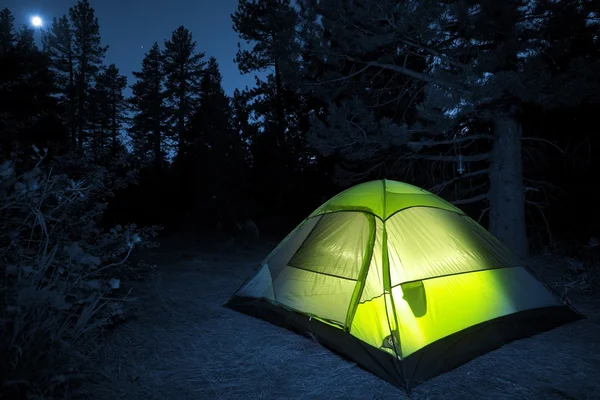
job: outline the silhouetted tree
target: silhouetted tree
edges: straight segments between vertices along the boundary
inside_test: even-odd
[[[186,150],[185,133],[189,126],[190,118],[197,107],[200,95],[199,85],[202,74],[204,52],[197,52],[195,42],[190,31],[181,25],[172,34],[171,38],[165,41],[165,48],[163,53],[165,66],[166,80],[165,84],[167,103],[169,107],[169,124],[177,146],[177,160],[182,161],[185,156]]]
[[[193,193],[194,204],[202,204],[204,219],[213,219],[224,226],[230,228],[245,216],[245,182],[247,167],[242,137],[233,127],[233,117],[230,99],[225,93],[222,87],[222,78],[217,61],[213,56],[208,61],[201,80],[200,87],[202,94],[197,111],[194,116],[186,139],[189,154],[194,156],[185,162],[189,175],[187,180]]]
[[[381,2],[376,5],[369,0],[354,0],[350,4],[337,0],[324,0],[310,5],[321,17],[322,30],[317,31],[313,44],[320,44],[313,51],[333,69],[346,66],[357,67],[330,79],[328,89],[332,92],[352,83],[359,78],[374,77],[380,72],[389,74],[391,101],[414,96],[414,92],[404,88],[417,88],[425,94],[419,108],[418,123],[399,120],[378,113],[382,104],[369,105],[364,94],[330,106],[327,118],[314,118],[313,131],[316,144],[323,150],[363,154],[367,158],[392,157],[406,162],[415,159],[446,163],[457,163],[455,152],[465,144],[477,141],[482,143],[463,154],[462,161],[473,164],[475,169],[439,184],[443,186],[463,178],[488,177],[481,185],[474,185],[482,191],[454,201],[459,204],[481,201],[489,202],[490,231],[519,255],[528,255],[525,219],[526,187],[523,181],[521,112],[520,105],[527,101],[550,107],[578,100],[577,95],[591,94],[593,86],[579,67],[587,61],[580,59],[561,75],[550,76],[547,65],[539,58],[539,50],[549,45],[547,38],[540,35],[540,26],[547,22],[545,2],[508,1],[414,2]],[[424,70],[403,62],[416,54],[428,63]],[[406,87],[394,84],[392,77],[410,78]],[[380,55],[376,49],[395,47],[395,51]],[[474,130],[476,122],[480,129]]]
[[[298,17],[296,11],[289,0],[245,0],[239,2],[237,11],[232,15],[235,30],[243,41],[250,45],[250,49],[242,49],[240,44],[235,61],[243,74],[271,71],[263,80],[256,79],[256,87],[247,93],[255,119],[259,122],[260,128],[250,142],[252,157],[251,178],[255,201],[271,213],[278,212],[289,206],[290,201],[300,201],[296,191],[292,196],[299,160],[294,156],[293,143],[301,135],[298,129],[294,106],[300,93],[288,84],[292,79],[287,75],[295,74],[296,41]],[[274,192],[268,189],[276,186],[278,190]]]
[[[105,113],[107,125],[106,128],[110,142],[108,145],[112,155],[115,155],[121,147],[121,142],[120,135],[124,125],[128,120],[126,113],[128,109],[128,105],[124,95],[124,91],[127,86],[127,77],[121,74],[115,64],[111,64],[107,68],[102,70],[96,80],[96,88],[104,93],[104,97],[106,102],[102,108]]]
[[[49,58],[51,70],[54,75],[57,93],[60,104],[64,111],[62,116],[64,124],[68,127],[70,135],[70,143],[74,149],[77,145],[77,124],[76,117],[77,103],[76,80],[76,65],[73,34],[69,20],[67,16],[63,16],[59,18],[54,18],[50,27],[42,36],[43,46],[43,50]]]
[[[273,68],[274,77],[273,84],[275,85],[273,106],[275,125],[266,133],[273,146],[273,155],[277,152],[276,148],[280,145],[286,128],[284,98],[283,73],[288,63],[289,58],[292,53],[293,42],[295,37],[296,14],[289,0],[241,0],[235,13],[231,15],[234,30],[238,33],[241,39],[252,45],[251,50],[241,49],[240,44],[235,60],[240,71],[244,74],[266,70]]]
[[[7,8],[5,8],[0,11],[0,55],[5,54],[14,48],[14,43],[15,39],[14,34],[14,17],[11,11]]]
[[[132,72],[137,81],[131,86],[134,96],[129,100],[133,114],[129,131],[133,144],[135,154],[144,162],[151,161],[155,168],[161,168],[164,164],[166,152],[165,144],[167,131],[167,116],[166,93],[164,87],[165,77],[163,59],[158,43],[154,43],[152,47],[146,54],[142,62],[142,69],[138,72]]]
[[[244,152],[246,157],[245,161],[247,165],[252,166],[252,154],[250,150],[250,144],[252,141],[258,134],[258,123],[252,120],[253,110],[250,101],[250,94],[248,88],[247,88],[242,91],[238,89],[234,90],[231,100],[232,112],[232,128],[241,139]]]
[[[52,62],[53,68],[57,75],[63,102],[68,105],[68,123],[71,128],[72,140],[82,152],[86,144],[90,110],[89,104],[91,100],[89,96],[93,85],[94,78],[102,66],[103,59],[108,46],[102,46],[98,20],[88,0],[79,0],[75,5],[69,9],[69,16],[64,16],[59,19],[54,19],[50,29],[44,36],[44,47]]]
[[[79,0],[77,4],[69,9],[70,20],[73,31],[73,49],[75,56],[77,68],[76,71],[77,119],[77,140],[79,148],[83,149],[86,139],[87,119],[89,110],[88,103],[89,103],[88,96],[91,85],[94,78],[101,68],[108,46],[102,46],[98,20],[93,9],[88,0]]]
[[[34,43],[32,30],[24,27],[16,33],[12,26],[13,17],[9,10],[3,10],[0,14],[0,27],[2,46],[0,57],[0,157],[4,159],[10,158],[14,160],[20,150],[29,151],[32,145],[37,145],[40,149],[55,144],[61,144],[64,140],[62,126],[56,117],[59,111],[56,100],[51,96],[55,89],[52,75],[49,70],[47,59]]]

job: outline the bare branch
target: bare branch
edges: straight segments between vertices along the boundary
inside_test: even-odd
[[[408,154],[408,155],[401,156],[406,159],[413,160],[419,160],[436,161],[449,162],[456,161],[456,156],[448,155],[428,155]],[[480,154],[463,156],[463,161],[467,162],[471,162],[486,161],[490,159],[490,153],[484,153]]]
[[[448,57],[437,50],[416,42],[412,39],[405,35],[402,36],[406,37],[400,40],[406,44],[413,47],[424,50],[432,55],[441,59],[447,62],[448,64],[464,70],[467,70],[469,67],[469,65],[461,63]]]
[[[488,212],[490,208],[488,207],[486,208],[484,208],[481,213],[477,221],[479,223],[480,223],[484,215]]]
[[[484,139],[489,140],[493,140],[494,136],[490,134],[477,134],[473,135],[469,135],[458,137],[453,139],[439,140],[430,140],[410,142],[406,143],[409,145],[424,146],[429,147],[433,146],[442,145],[456,144],[468,141]]]
[[[550,238],[550,241],[552,241],[552,234],[551,232],[549,223],[545,215],[543,207],[537,202],[529,200],[526,200],[526,204],[529,205],[533,206],[539,211],[542,218],[543,219],[546,226],[547,231]]]
[[[524,177],[523,180],[532,184],[541,186],[545,186],[553,190],[557,190],[563,192],[564,192],[564,190],[557,186],[553,184],[546,181],[544,181],[536,180]]]
[[[318,86],[325,85],[330,83],[342,81],[347,80],[362,73],[368,69],[371,66],[367,65],[366,66],[355,72],[347,76],[343,76],[338,78],[331,79],[320,82],[311,83],[307,83],[307,86],[315,87]]]
[[[490,169],[485,168],[487,169],[483,169],[463,174],[455,177],[451,179],[445,181],[427,190],[434,193],[439,193],[443,190],[448,186],[462,179],[469,178],[481,175],[488,174]]]
[[[351,124],[356,128],[361,131],[361,132],[366,140],[369,140],[366,132],[363,128],[352,120],[347,120],[347,122]]]
[[[521,140],[539,141],[545,143],[546,143],[552,146],[558,150],[562,153],[564,153],[564,150],[562,149],[555,143],[546,139],[541,138],[527,137],[522,137]]]
[[[479,195],[468,198],[451,201],[452,204],[455,205],[469,204],[481,201],[486,200],[489,198],[488,193],[484,193]]]
[[[371,61],[364,61],[357,58],[346,55],[335,54],[337,56],[353,62],[373,67],[382,68],[402,74],[409,77],[417,79],[424,82],[435,84],[446,87],[451,87],[455,86],[451,82],[423,73],[401,66],[393,64],[382,63]],[[464,89],[468,89],[468,85],[460,84],[458,85]]]

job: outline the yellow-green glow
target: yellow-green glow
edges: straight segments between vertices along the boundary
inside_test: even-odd
[[[330,322],[370,345],[403,358],[440,339],[474,325],[523,310],[559,304],[559,300],[521,266],[516,258],[497,240],[482,227],[455,207],[436,196],[414,186],[392,181],[373,181],[353,187],[322,205],[270,254],[254,277],[239,290],[238,295],[265,299],[297,312]],[[391,334],[401,346],[384,348],[383,343]]]
[[[311,214],[313,216],[333,212],[347,210],[362,210],[371,213],[384,220],[400,210],[416,206],[422,206],[437,207],[462,214],[462,211],[446,201],[435,195],[422,189],[412,185],[400,182],[385,180],[378,180],[361,184],[348,189],[329,200]]]

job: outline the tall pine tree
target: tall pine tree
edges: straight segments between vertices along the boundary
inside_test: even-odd
[[[504,1],[418,2],[383,2],[376,7],[369,0],[354,0],[350,3],[334,0],[311,2],[312,8],[320,15],[323,28],[313,42],[321,44],[315,50],[332,70],[343,71],[337,78],[319,81],[332,93],[339,92],[365,78],[373,79],[382,73],[388,76],[390,101],[370,106],[366,95],[361,94],[344,102],[332,103],[326,122],[315,118],[313,126],[314,136],[324,139],[322,149],[345,149],[349,154],[363,149],[368,157],[395,157],[398,161],[424,160],[457,168],[459,176],[440,182],[441,186],[451,185],[458,180],[485,177],[484,183],[472,185],[480,191],[456,200],[456,204],[488,202],[490,231],[518,255],[528,255],[528,245],[525,221],[526,187],[523,181],[521,107],[524,103],[536,103],[548,108],[577,103],[581,98],[597,95],[590,73],[595,67],[585,59],[572,60],[568,68],[560,74],[549,74],[549,65],[540,58],[540,50],[552,45],[541,28],[552,18],[547,6],[555,2]],[[381,112],[393,101],[412,96],[405,88],[416,87],[424,94],[419,105],[418,124],[395,119]],[[403,61],[415,56],[427,62],[424,69]],[[382,54],[375,50],[391,46],[397,49]],[[401,77],[408,82],[406,86],[395,84]],[[468,149],[466,143],[478,143]],[[570,8],[581,2],[571,1]],[[467,172],[468,164],[474,169]]]
[[[167,103],[169,107],[170,117],[169,121],[172,134],[177,145],[176,154],[177,160],[182,162],[185,157],[186,147],[185,134],[194,111],[197,107],[200,96],[200,80],[204,64],[202,60],[205,54],[196,50],[196,44],[190,31],[181,25],[172,34],[171,38],[165,41],[165,48],[163,53],[165,65],[166,80],[165,84]]]
[[[123,126],[128,120],[126,113],[128,110],[128,105],[124,95],[124,91],[127,86],[127,80],[126,76],[120,74],[119,70],[115,64],[110,64],[97,78],[97,85],[105,94],[106,102],[105,106],[106,110],[107,128],[109,140],[109,147],[112,155],[115,155],[121,148],[121,140],[120,136]]]
[[[90,100],[92,106],[90,110],[90,121],[92,136],[92,151],[96,156],[107,155],[115,156],[122,147],[120,134],[124,124],[127,120],[126,113],[128,105],[123,92],[127,85],[127,78],[120,74],[119,70],[113,63],[107,67],[100,70],[95,80],[95,85],[91,93]]]
[[[43,50],[49,58],[51,69],[55,78],[57,95],[63,110],[62,118],[69,131],[69,142],[74,149],[77,145],[77,125],[76,116],[77,102],[76,79],[76,56],[74,48],[74,42],[73,33],[70,22],[67,16],[63,16],[59,18],[54,18],[49,29],[43,33],[42,39],[43,43]]]
[[[94,9],[90,5],[89,0],[79,0],[77,4],[69,9],[70,20],[73,31],[73,49],[76,61],[76,85],[77,107],[76,111],[77,143],[80,150],[83,149],[86,141],[86,133],[88,121],[89,105],[89,91],[94,78],[100,69],[102,65],[108,46],[102,46],[99,25]]]
[[[188,151],[193,157],[186,161],[186,168],[193,172],[188,179],[197,181],[192,183],[194,203],[204,205],[205,211],[212,210],[208,215],[212,215],[222,226],[231,227],[243,218],[244,204],[240,204],[245,197],[244,186],[246,167],[246,160],[242,137],[232,126],[232,111],[230,98],[226,95],[222,87],[222,78],[217,61],[213,56],[208,61],[201,80],[200,87],[202,94],[198,108],[192,120],[187,139],[189,146]]]
[[[240,38],[248,43],[252,44],[252,50],[239,49],[235,59],[239,69],[244,74],[272,69],[274,74],[273,106],[274,114],[272,119],[275,123],[272,129],[267,133],[270,137],[274,153],[281,144],[286,127],[285,114],[283,74],[289,62],[289,58],[293,51],[297,16],[289,0],[241,0],[235,13],[231,16],[234,26],[234,31],[239,34]]]
[[[249,92],[256,117],[260,119],[262,128],[257,136],[253,138],[251,146],[253,155],[252,174],[256,200],[272,211],[290,202],[289,191],[294,185],[290,179],[296,167],[295,163],[289,155],[289,149],[286,140],[293,128],[290,100],[294,98],[294,94],[286,84],[286,75],[292,67],[295,55],[296,26],[298,21],[297,14],[289,0],[243,0],[238,3],[238,8],[231,16],[235,30],[243,41],[252,47],[248,50],[239,47],[235,60],[241,73],[270,72],[264,80],[257,80],[256,88]],[[274,193],[267,189],[276,185],[280,189]]]
[[[56,99],[51,96],[55,89],[52,75],[48,67],[47,59],[34,43],[32,30],[28,28],[22,28],[16,33],[12,24],[14,20],[11,12],[5,8],[0,14],[0,133],[0,158],[6,159],[14,156],[16,151],[28,149],[31,145],[36,145],[40,148],[49,147],[53,144],[63,144],[64,139],[62,127],[56,117],[59,111]]]
[[[109,46],[102,46],[98,20],[88,0],[79,0],[76,5],[70,8],[68,15],[54,20],[50,28],[44,35],[44,48],[50,59],[58,80],[62,101],[67,107],[66,119],[71,131],[71,141],[81,152],[87,144],[87,132],[90,127],[90,92],[94,84],[94,78],[102,66],[104,55]]]
[[[165,78],[162,52],[158,43],[154,43],[143,59],[141,71],[132,72],[137,81],[131,86],[134,95],[129,99],[133,116],[129,130],[135,153],[143,163],[151,162],[155,168],[160,168],[164,165],[166,153],[165,147],[167,130],[166,122],[168,114],[168,109],[166,103],[166,93],[164,87]]]
[[[14,48],[14,44],[15,39],[14,32],[14,17],[11,11],[7,8],[5,8],[0,11],[0,55],[4,55]]]

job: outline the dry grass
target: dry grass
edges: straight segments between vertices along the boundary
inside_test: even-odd
[[[265,247],[239,254],[202,254],[189,250],[193,245],[177,242],[163,249],[160,273],[147,288],[146,310],[138,320],[118,328],[107,341],[101,356],[101,373],[80,390],[79,395],[89,400],[102,399],[296,399],[300,400],[333,399],[402,399],[407,397],[396,388],[325,349],[312,340],[222,307],[225,302],[267,252]],[[534,337],[514,342],[419,386],[412,394],[412,399],[587,399],[600,398],[600,320],[597,304],[582,301],[579,305],[589,318]]]

